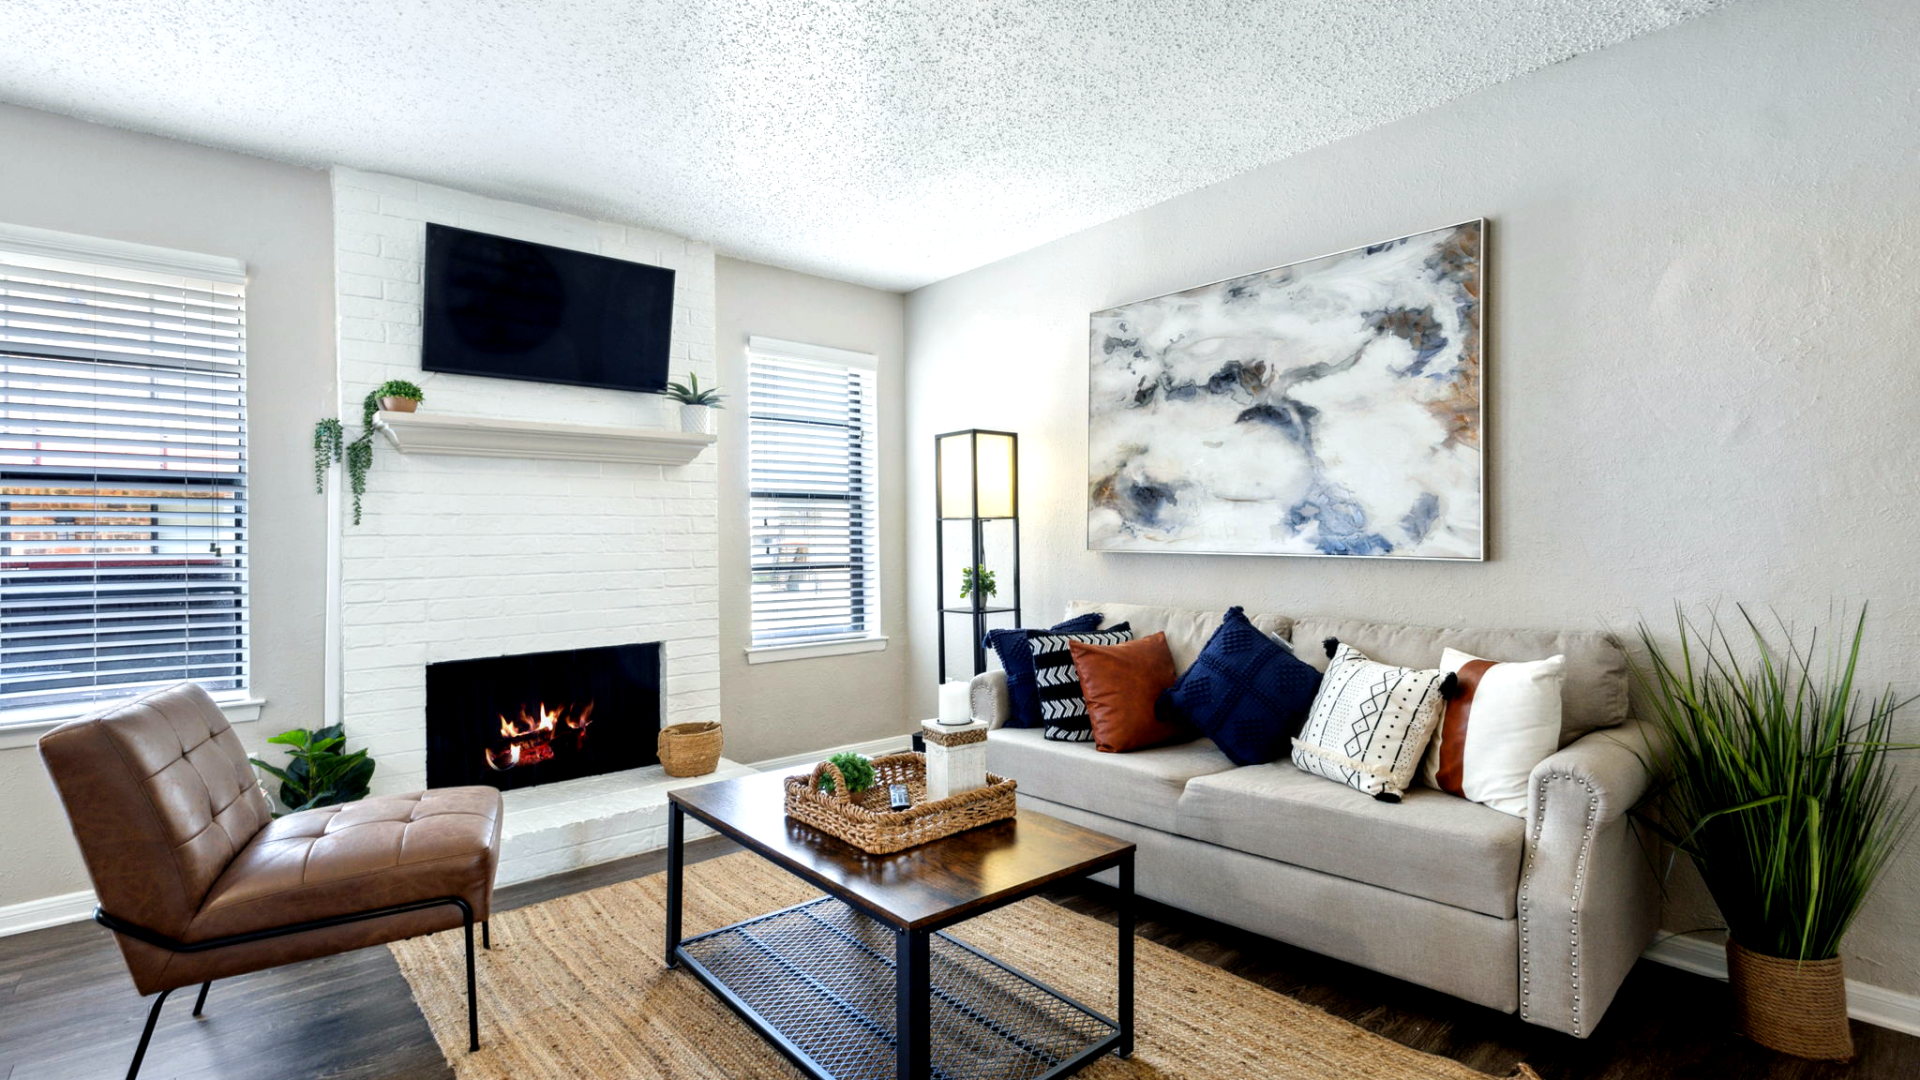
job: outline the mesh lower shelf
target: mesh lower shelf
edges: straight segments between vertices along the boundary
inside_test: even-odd
[[[835,1080],[890,1080],[895,1074],[895,1013],[894,934],[889,928],[829,897],[765,916],[683,942],[684,954]],[[1038,1080],[1117,1034],[1114,1025],[938,933],[931,938],[931,1064],[935,1080]]]

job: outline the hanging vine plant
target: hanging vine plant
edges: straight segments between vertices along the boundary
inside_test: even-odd
[[[350,442],[345,439],[344,427],[339,419],[330,417],[316,422],[313,441],[316,491],[324,495],[326,470],[332,464],[345,463],[352,497],[352,522],[360,525],[367,477],[372,463],[375,432],[374,422],[383,397],[402,397],[415,402],[423,400],[425,395],[411,382],[395,380],[381,385],[368,393],[363,401],[361,434]]]

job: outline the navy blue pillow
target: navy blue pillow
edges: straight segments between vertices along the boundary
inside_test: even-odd
[[[1193,664],[1173,687],[1163,692],[1158,704],[1163,718],[1181,718],[1212,739],[1227,757],[1240,766],[1270,762],[1288,754],[1291,740],[1304,722],[1319,685],[1322,674],[1252,625],[1239,606],[1233,607]]]
[[[1041,725],[1040,710],[1035,683],[1035,669],[1028,634],[1038,632],[1084,632],[1096,630],[1103,617],[1102,613],[1092,612],[1071,618],[1042,631],[1027,629],[1001,629],[989,631],[982,643],[997,654],[1006,673],[1012,715],[1005,727],[1036,727]]]

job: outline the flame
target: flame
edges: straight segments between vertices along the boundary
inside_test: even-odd
[[[523,705],[514,718],[499,714],[500,735],[508,745],[485,750],[485,764],[494,771],[506,771],[523,764],[532,764],[553,759],[555,752],[555,736],[562,729],[572,733],[572,749],[583,749],[595,705],[591,700],[581,706],[566,704],[551,706],[541,701],[531,712]]]

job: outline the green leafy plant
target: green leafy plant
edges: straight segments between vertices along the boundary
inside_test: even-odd
[[[405,380],[389,380],[377,388],[371,396],[377,403],[380,398],[402,398],[418,402],[424,401],[424,393],[416,384]]]
[[[314,437],[316,491],[324,495],[326,469],[329,464],[346,463],[352,498],[352,520],[355,525],[361,524],[363,499],[372,462],[376,419],[382,397],[403,397],[417,402],[425,399],[419,386],[404,380],[390,380],[369,392],[363,400],[361,434],[349,442],[345,440],[343,424],[336,418],[324,418],[316,423]]]
[[[343,726],[333,725],[314,730],[294,729],[269,738],[268,743],[289,746],[289,763],[285,770],[253,757],[251,763],[282,781],[279,799],[291,812],[357,801],[367,795],[376,764],[365,749],[345,753]]]
[[[1644,624],[1638,630],[1651,664],[1634,664],[1636,677],[1652,702],[1652,720],[1663,745],[1648,747],[1659,783],[1645,821],[1698,867],[1736,942],[1754,953],[1807,961],[1834,958],[1853,919],[1907,836],[1913,792],[1898,792],[1890,753],[1915,747],[1890,742],[1893,717],[1905,704],[1890,688],[1870,697],[1854,685],[1866,613],[1863,606],[1850,639],[1835,641],[1816,659],[1817,631],[1801,646],[1783,624],[1776,639],[1740,607],[1742,629],[1730,634],[1716,615],[1701,623],[1678,610],[1678,655],[1664,651]]]
[[[725,407],[721,404],[723,397],[716,388],[700,389],[696,373],[688,371],[688,383],[669,382],[664,392],[667,397],[686,405],[706,406],[717,409]]]
[[[869,758],[853,752],[845,752],[832,756],[829,760],[840,772],[847,784],[850,794],[857,794],[871,787],[875,780],[875,771]],[[819,781],[820,790],[830,793],[836,791],[832,775],[823,771]]]
[[[345,443],[343,426],[337,418],[326,418],[316,423],[313,439],[316,492],[324,495],[326,470],[330,464],[341,460]]]
[[[961,584],[959,596],[962,600],[968,598],[977,588],[982,599],[993,597],[997,594],[997,586],[994,572],[978,566],[968,566],[961,569]]]

